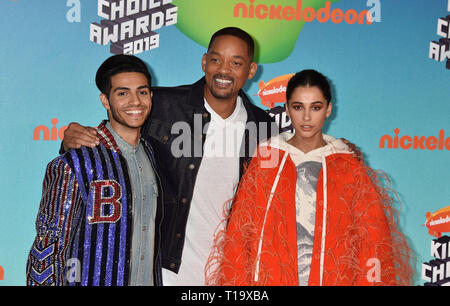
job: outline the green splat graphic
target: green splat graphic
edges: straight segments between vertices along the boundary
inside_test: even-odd
[[[297,10],[298,3],[302,3],[303,9],[307,7],[315,8],[316,13],[319,8],[324,7],[327,0],[305,0],[301,1],[293,0],[254,0],[256,1],[242,0],[173,0],[173,4],[178,5],[178,19],[177,28],[188,37],[202,46],[207,47],[210,38],[213,33],[222,27],[233,26],[239,27],[250,33],[256,41],[256,60],[260,63],[273,63],[282,61],[290,55],[293,50],[300,32],[305,24],[305,21],[278,19],[270,19],[268,15],[266,19],[234,17],[234,9],[237,4],[244,4],[248,9],[252,4],[254,9],[259,5],[264,5],[268,8],[272,5],[285,7],[290,6]],[[336,2],[341,0],[330,0],[331,3]]]

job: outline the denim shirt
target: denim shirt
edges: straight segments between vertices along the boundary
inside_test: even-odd
[[[132,211],[133,217],[130,276],[129,281],[129,286],[153,286],[153,266],[154,248],[155,218],[157,203],[158,191],[157,182],[153,168],[141,142],[135,147],[124,141],[113,129],[109,121],[106,126],[113,136],[124,158],[126,159],[131,183],[133,198],[133,204]]]

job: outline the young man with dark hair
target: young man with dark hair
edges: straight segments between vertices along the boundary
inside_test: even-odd
[[[97,69],[96,84],[101,92],[100,99],[107,112],[108,120],[103,121],[95,130],[99,141],[98,145],[92,148],[84,146],[69,151],[53,160],[48,164],[43,186],[43,193],[36,224],[37,234],[28,258],[27,267],[27,285],[98,285],[102,286],[141,285],[153,285],[153,263],[158,261],[158,251],[155,247],[155,222],[157,206],[162,204],[158,195],[160,191],[160,180],[158,175],[151,145],[141,137],[141,128],[146,121],[152,107],[151,76],[144,62],[135,56],[117,55],[109,58]]]

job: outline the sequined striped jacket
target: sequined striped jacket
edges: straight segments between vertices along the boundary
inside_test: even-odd
[[[132,227],[131,183],[127,170],[127,165],[113,137],[105,126],[105,120],[97,128],[100,144],[94,148],[83,147],[69,151],[48,163],[43,184],[43,191],[36,224],[37,234],[28,257],[26,272],[27,285],[83,285],[116,286],[127,285],[130,268],[130,255]],[[157,174],[151,147],[142,139],[147,154]],[[155,266],[158,259],[158,250],[155,250]],[[160,209],[160,200],[158,200],[158,209]],[[155,236],[156,247],[158,240]]]

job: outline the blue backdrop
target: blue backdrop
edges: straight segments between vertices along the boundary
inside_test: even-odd
[[[417,256],[416,284],[423,284],[421,273],[422,263],[433,259],[430,253],[430,241],[434,238],[428,232],[425,215],[450,205],[450,144],[441,148],[382,148],[379,141],[385,135],[396,136],[394,129],[399,129],[398,136],[439,137],[440,130],[444,130],[444,140],[450,138],[450,70],[446,67],[447,59],[440,61],[430,58],[430,42],[444,38],[437,33],[450,30],[445,25],[445,17],[450,14],[448,0],[408,0],[385,1],[340,0],[332,1],[331,8],[346,11],[353,9],[359,12],[372,9],[374,21],[371,25],[312,21],[305,23],[298,36],[293,37],[294,49],[287,57],[276,62],[261,62],[256,77],[243,88],[256,105],[268,110],[257,95],[260,81],[268,82],[274,78],[308,68],[317,69],[329,77],[335,89],[335,115],[326,132],[336,137],[344,137],[359,146],[371,168],[384,170],[389,176],[403,203],[400,218],[401,226]],[[0,81],[0,136],[2,140],[0,159],[1,178],[0,185],[0,267],[0,285],[24,285],[26,259],[35,235],[34,223],[40,200],[45,165],[58,154],[60,140],[45,140],[43,131],[33,140],[34,130],[48,130],[50,136],[73,121],[86,125],[96,126],[107,115],[98,98],[99,93],[93,80],[99,64],[111,55],[110,48],[90,41],[90,25],[101,21],[97,13],[98,1],[88,0],[73,1],[49,0],[43,1],[5,0],[0,3],[1,58]],[[249,1],[227,1],[228,9],[220,9],[224,19],[213,25],[205,16],[205,1],[189,0],[189,6],[196,6],[196,14],[184,12],[187,0],[173,0],[172,5],[178,6],[177,24],[164,26],[154,31],[159,34],[159,47],[137,55],[150,65],[155,85],[171,86],[192,83],[202,76],[201,58],[206,49],[189,28],[190,21],[205,19],[211,27],[198,35],[207,35],[223,24],[234,25],[250,21],[241,16],[233,17],[234,7],[238,2],[250,5]],[[284,33],[282,26],[295,27],[297,21],[267,19],[251,21],[270,24],[281,37]],[[258,0],[254,4],[296,6],[296,1]],[[304,0],[302,6],[319,2]],[[268,43],[259,45],[263,52]],[[438,27],[440,17],[444,26]]]

